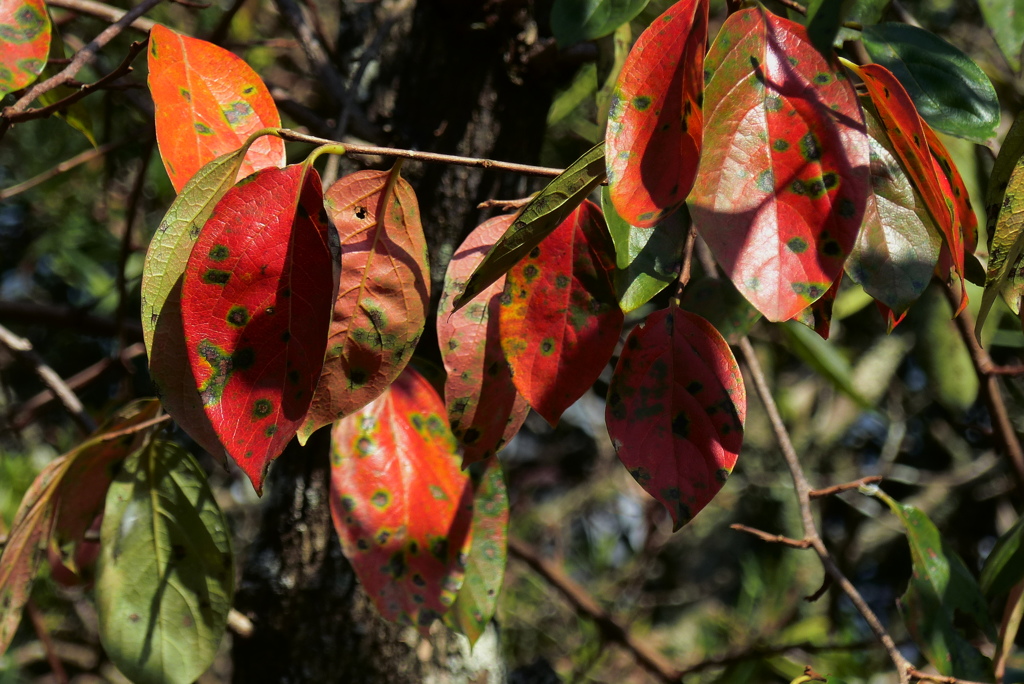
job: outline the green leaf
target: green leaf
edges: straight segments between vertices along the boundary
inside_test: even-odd
[[[610,34],[621,25],[630,21],[644,9],[650,0],[555,0],[550,16],[552,31],[559,46],[564,47],[581,41],[594,39]]]
[[[175,444],[156,441],[128,458],[108,494],[101,534],[101,551],[96,589],[101,642],[118,669],[137,684],[191,684],[212,664],[223,635],[233,595],[234,570],[227,523],[207,484],[205,473],[192,456]]]
[[[883,23],[866,27],[862,35],[864,45],[872,59],[892,71],[906,89],[922,117],[934,128],[951,135],[982,143],[994,136],[1000,119],[1000,107],[994,88],[985,73],[965,54],[949,43],[924,29],[900,23]]]
[[[959,678],[983,681],[991,681],[991,663],[965,637],[954,623],[954,615],[958,626],[968,619],[989,638],[995,640],[995,630],[988,613],[988,606],[975,580],[959,557],[945,543],[937,529],[924,513],[911,506],[900,504],[879,490],[875,494],[887,504],[905,528],[912,558],[913,573],[906,592],[900,601],[904,619],[910,632],[931,664],[942,674]]]
[[[1018,0],[978,0],[983,17],[1005,57],[1014,71],[1020,72],[1022,65],[1021,57],[1024,50],[1024,12]]]
[[[745,299],[728,279],[704,276],[699,279],[691,281],[685,288],[680,304],[682,308],[703,317],[715,327],[730,344],[737,344],[761,318],[761,314]]]
[[[1006,596],[1014,586],[1024,578],[1024,528],[1024,516],[1014,526],[999,538],[986,560],[981,572],[980,581],[981,590],[987,599],[992,600]]]
[[[459,309],[502,276],[562,223],[605,177],[604,146],[603,141],[590,149],[550,183],[525,207],[520,215],[493,247],[468,280],[464,291],[453,303],[455,311]]]
[[[823,339],[814,331],[802,324],[794,321],[784,323],[781,327],[789,340],[792,351],[817,372],[832,383],[836,388],[851,398],[863,408],[871,408],[872,403],[859,392],[853,383],[852,370],[848,361],[839,351],[836,346]]]
[[[807,4],[807,19],[806,24],[809,38],[816,49],[827,58],[832,54],[834,42],[847,13],[853,4],[852,0],[810,0]]]
[[[475,490],[470,534],[472,541],[464,582],[454,603],[443,618],[449,627],[466,635],[473,645],[479,639],[495,612],[504,576],[507,555],[508,499],[501,463],[494,457],[488,461],[472,465],[471,472]]]
[[[944,296],[936,288],[929,288],[909,313],[909,318],[917,333],[916,353],[924,368],[930,385],[939,403],[952,413],[963,413],[973,405],[978,396],[979,382],[968,351],[951,318],[953,313]]]

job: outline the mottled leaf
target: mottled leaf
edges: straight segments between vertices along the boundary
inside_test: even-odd
[[[605,140],[605,158],[611,198],[619,215],[632,226],[652,227],[682,204],[692,187],[700,158],[703,123],[702,106],[704,83],[703,63],[708,30],[708,0],[679,0],[654,21],[636,41],[621,71],[614,91]]]
[[[611,281],[613,248],[598,207],[587,199],[519,263],[508,272],[500,310],[501,346],[512,369],[515,386],[533,409],[552,425],[556,425],[563,412],[592,386],[611,357],[619,337],[623,318]]]
[[[280,118],[271,95],[256,73],[242,60],[230,52],[205,41],[180,34],[158,24],[152,30],[149,41],[148,82],[154,103],[157,140],[164,166],[176,191],[180,191],[191,177],[208,162],[241,146],[252,133],[264,128],[280,126]],[[254,142],[238,173],[239,179],[263,168],[284,166],[285,162],[284,141],[276,137],[265,137]]]
[[[994,88],[986,75],[970,57],[932,32],[908,24],[891,22],[866,26],[862,34],[862,42],[873,60],[884,66],[896,76],[913,100],[921,116],[934,128],[949,134],[982,143],[995,136],[1000,117],[1000,106]]]
[[[468,464],[488,458],[498,451],[518,432],[530,409],[517,391],[502,350],[498,328],[500,301],[505,282],[504,275],[462,309],[452,312],[451,302],[460,293],[465,281],[490,247],[514,220],[514,215],[502,215],[490,219],[473,231],[458,249],[449,264],[437,315],[438,341],[447,374],[444,395],[451,429],[463,450],[463,463]]]
[[[824,340],[829,340],[833,308],[843,277],[842,272],[825,294],[791,319],[804,325],[815,332]]]
[[[170,206],[153,236],[143,266],[141,290],[141,314],[143,335],[149,360],[150,373],[166,410],[197,443],[219,460],[224,461],[226,454],[204,410],[188,360],[181,317],[181,283],[192,248],[217,204],[234,183],[252,137],[239,148],[208,163],[192,176]]]
[[[234,590],[233,560],[227,521],[217,505],[203,469],[181,446],[156,440],[127,459],[108,493],[101,532],[101,550],[96,586],[100,638],[105,651],[121,672],[137,684],[191,684],[213,661],[224,633]]]
[[[182,289],[182,320],[189,361],[207,415],[222,444],[260,493],[269,463],[279,455],[303,421],[322,370],[334,293],[333,260],[319,176],[310,166],[303,164],[261,170],[227,192],[217,205],[194,246],[185,271]]]
[[[1022,54],[1024,54],[1024,10],[1017,0],[978,0],[985,22],[991,31],[999,47],[1005,56],[1009,64],[1014,71],[1020,72],[1022,65]]]
[[[609,385],[606,420],[611,440],[621,461],[640,485],[667,508],[677,530],[700,512],[723,486],[735,464],[743,439],[743,425],[746,413],[746,395],[739,368],[725,340],[708,322],[695,314],[673,308],[656,311],[630,332]]]
[[[556,0],[552,6],[550,19],[552,31],[559,45],[565,47],[584,40],[596,39],[611,33],[618,27],[630,21],[644,9],[650,0]]]
[[[51,42],[51,23],[43,0],[0,0],[0,93],[0,97],[25,87],[35,81],[46,65]]]
[[[472,547],[469,555],[464,582],[449,612],[445,614],[445,622],[452,628],[466,635],[472,645],[479,639],[495,612],[506,566],[509,505],[501,464],[496,458],[478,465],[471,470],[474,483],[473,517],[471,527]]]
[[[870,186],[868,145],[859,104],[847,76],[834,60],[826,60],[809,44],[804,27],[755,7],[730,15],[707,57],[706,71],[711,77],[705,95],[705,146],[697,179],[689,200],[692,219],[725,272],[748,300],[771,321],[788,320],[826,293],[839,274],[859,231]]]
[[[861,285],[867,293],[893,311],[901,315],[918,299],[929,283],[938,258],[942,240],[920,195],[915,189],[896,156],[888,137],[875,116],[866,109],[865,114],[868,125],[872,192],[869,196],[863,226],[845,268],[853,281]]]
[[[907,590],[900,600],[900,606],[908,630],[930,663],[943,675],[979,681],[992,681],[991,663],[971,643],[959,627],[969,621],[990,639],[995,640],[995,630],[988,613],[988,607],[975,580],[963,562],[945,542],[937,529],[924,513],[914,507],[898,503],[879,490],[876,495],[887,504],[905,528],[911,553],[912,575]]]
[[[473,491],[468,474],[462,471],[454,438],[448,429],[443,402],[426,379],[408,367],[380,397],[334,425],[332,432],[331,514],[344,552],[378,610],[387,619],[412,625],[425,635],[431,624],[450,608],[463,582],[470,545],[470,531],[473,514]]]
[[[604,143],[599,143],[589,150],[552,181],[525,207],[505,233],[494,245],[470,277],[463,292],[452,305],[457,310],[473,299],[488,286],[506,273],[564,221],[605,177],[604,162]]]
[[[416,193],[395,167],[392,171],[362,171],[343,177],[327,191],[324,202],[340,237],[343,265],[339,290],[335,301],[326,358],[310,411],[298,434],[302,443],[317,429],[353,412],[378,397],[406,366],[424,329],[429,301],[429,266]]]
[[[990,601],[1007,596],[1015,586],[1024,579],[1024,520],[1023,516],[1010,530],[1000,536],[985,561],[980,578],[980,587],[985,597]]]

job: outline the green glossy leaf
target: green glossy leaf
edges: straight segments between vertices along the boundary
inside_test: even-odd
[[[452,304],[457,311],[502,276],[562,223],[605,177],[604,156],[604,142],[595,145],[546,186],[525,208],[505,233],[492,248],[467,281],[465,290]]]
[[[467,563],[464,581],[454,603],[443,618],[449,627],[466,635],[472,645],[479,639],[495,612],[504,576],[507,555],[508,499],[501,463],[497,458],[475,465],[470,469],[475,489],[473,503],[473,515],[470,532],[472,544]]]
[[[834,344],[829,343],[813,330],[798,322],[792,321],[779,326],[786,334],[790,349],[806,363],[863,408],[871,408],[872,403],[859,392],[853,383],[852,370],[849,363]]]
[[[644,9],[650,0],[555,0],[550,15],[552,31],[559,46],[565,47],[581,41],[594,39],[610,34],[621,25],[630,21]]]
[[[986,560],[981,572],[980,581],[981,590],[987,599],[992,600],[1006,596],[1014,586],[1024,579],[1024,516],[1014,526],[999,538]]]
[[[128,458],[108,493],[101,534],[101,552],[95,593],[103,648],[121,672],[138,684],[191,684],[212,664],[222,638],[233,595],[234,574],[227,522],[215,501],[204,472],[192,456],[175,444],[157,441]]]
[[[997,43],[1013,70],[1020,72],[1022,64],[1022,52],[1024,52],[1024,9],[1018,0],[977,0],[983,16]]]
[[[832,53],[833,45],[840,28],[853,4],[853,0],[810,0],[807,4],[807,18],[806,23],[809,39],[817,50],[827,57]]]
[[[913,100],[920,114],[933,128],[955,136],[982,143],[994,136],[999,123],[1000,107],[994,88],[985,73],[962,51],[929,31],[902,23],[883,23],[866,27],[863,33],[863,44],[874,61],[888,68],[898,78]]]
[[[988,613],[988,607],[975,580],[960,558],[947,546],[938,530],[923,512],[911,506],[900,504],[879,490],[875,494],[886,503],[905,528],[911,553],[913,574],[900,603],[904,619],[911,634],[929,661],[941,674],[978,681],[992,681],[991,663],[967,639],[957,626],[969,621],[990,639],[995,640],[995,630]]]

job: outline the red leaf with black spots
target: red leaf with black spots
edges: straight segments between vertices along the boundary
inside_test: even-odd
[[[693,184],[700,156],[703,124],[702,109],[704,55],[708,29],[709,0],[680,0],[654,21],[635,43],[628,56],[616,83],[607,127],[605,153],[610,195],[617,212],[632,226],[652,227],[683,203]]]
[[[805,325],[814,331],[825,340],[829,339],[833,308],[843,276],[842,272],[826,293],[807,308],[797,314],[793,319]]]
[[[35,81],[46,65],[52,34],[51,23],[43,0],[0,0],[0,93],[0,97],[25,87]]]
[[[851,66],[865,84],[868,94],[878,114],[879,121],[915,188],[921,195],[928,212],[942,235],[947,249],[943,250],[952,271],[963,289],[965,266],[965,248],[964,231],[958,223],[965,220],[969,242],[976,243],[976,221],[971,210],[971,218],[958,220],[958,204],[970,206],[962,181],[957,173],[962,200],[957,198],[950,179],[940,159],[944,160],[950,171],[954,169],[941,143],[920,116],[909,95],[892,73],[878,64],[867,64],[859,67]],[[963,296],[957,315],[967,303],[967,297]],[[939,152],[939,159],[932,152],[933,147]],[[943,259],[940,255],[940,270]]]
[[[668,509],[678,530],[707,505],[724,484],[734,466],[743,440],[743,427],[746,411],[746,398],[742,375],[728,345],[716,329],[700,316],[673,307],[655,312],[629,334],[610,383],[606,416],[608,430],[619,458],[640,485]]]
[[[708,55],[704,70],[710,77],[705,93],[705,144],[695,185],[689,200],[693,222],[738,290],[771,321],[788,320],[826,293],[839,274],[858,234],[870,188],[868,143],[860,107],[850,80],[834,58],[826,60],[811,44],[803,27],[758,7],[730,15]]]
[[[272,96],[257,74],[243,60],[232,53],[208,42],[179,34],[161,25],[155,25],[149,39],[148,82],[155,106],[156,135],[164,166],[176,191],[180,191],[195,172],[214,159],[239,148],[251,134],[260,129],[281,126],[280,118]],[[263,136],[252,144],[238,173],[239,179],[263,168],[284,166],[285,162],[284,141],[274,136]]]
[[[494,217],[477,227],[461,245],[449,263],[437,317],[438,340],[447,373],[444,395],[452,431],[462,447],[465,465],[488,458],[501,449],[520,429],[529,411],[526,401],[518,394],[502,350],[498,327],[501,296],[506,278],[501,277],[458,311],[452,311],[452,302],[463,290],[468,279],[490,248],[513,222],[516,216],[510,214]]]
[[[423,633],[450,608],[463,582],[470,545],[470,526],[473,516],[473,488],[468,474],[462,470],[456,445],[445,418],[445,408],[435,389],[410,367],[379,397],[355,413],[335,423],[332,433],[331,513],[344,552],[378,610],[386,619],[412,625]]]
[[[580,206],[506,275],[505,289],[501,297],[500,320],[501,346],[513,372],[513,382],[528,404],[551,424],[556,424],[563,412],[592,386],[611,357],[618,340],[624,318],[612,284],[614,250],[599,208],[587,199]]]
[[[303,443],[313,431],[354,412],[380,395],[406,366],[424,329],[429,301],[429,269],[425,241],[415,191],[398,173],[397,167],[391,171],[362,171],[341,178],[326,192],[325,205],[340,237],[342,260],[340,285],[335,302],[325,362],[310,412],[298,435]]]
[[[192,250],[182,285],[182,323],[190,362],[207,416],[229,455],[238,463],[260,493],[269,463],[279,455],[303,421],[322,369],[334,292],[333,264],[319,175],[305,164],[261,170],[238,184],[222,197]]]

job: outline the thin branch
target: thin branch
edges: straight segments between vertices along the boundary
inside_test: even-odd
[[[620,644],[630,651],[642,666],[661,681],[667,683],[679,681],[681,673],[659,653],[644,642],[636,638],[628,629],[602,608],[586,590],[577,584],[558,567],[542,558],[531,548],[521,541],[511,537],[509,537],[509,553],[526,563],[566,597],[577,611],[585,615],[596,623],[604,639]]]
[[[811,548],[811,541],[807,539],[798,540],[781,535],[768,533],[759,529],[740,524],[733,524],[729,527],[734,530],[744,532],[752,535],[764,541],[771,543],[776,543],[800,549],[806,549]]]
[[[72,79],[95,55],[103,47],[137,19],[163,0],[143,0],[140,4],[134,7],[116,22],[105,29],[88,44],[77,52],[67,67],[57,74],[35,85],[13,105],[4,109],[0,118],[0,139],[11,125],[10,117],[23,112],[41,95]]]
[[[908,684],[911,664],[900,652],[891,636],[859,592],[836,565],[817,530],[810,504],[810,487],[755,352],[748,338],[742,338],[739,346],[755,389],[765,409],[793,480],[799,505],[805,538],[816,551],[825,570],[848,597],[886,650],[898,673],[900,684]]]
[[[774,646],[754,647],[709,658],[684,669],[681,673],[683,677],[716,667],[720,667],[750,660],[768,658],[788,653],[792,651],[802,651],[808,653],[814,653],[836,651],[860,651],[872,646],[875,642],[856,642],[845,644],[815,644],[807,642]]]
[[[89,433],[95,429],[95,423],[85,410],[79,399],[63,380],[33,349],[29,341],[16,335],[5,327],[0,324],[0,343],[12,351],[16,357],[33,367],[40,378],[59,399],[66,410],[84,432]]]
[[[909,676],[914,680],[938,683],[939,684],[983,684],[970,680],[960,679],[950,676],[938,675],[926,673],[911,667],[908,671]]]
[[[97,17],[112,23],[120,20],[127,14],[125,10],[92,0],[47,0],[48,5],[73,11],[80,14],[85,14]],[[157,22],[141,17],[131,23],[129,27],[148,34]]]
[[[876,475],[864,477],[857,480],[820,489],[811,490],[808,497],[813,500],[826,497],[850,490],[858,488],[862,486],[881,482],[884,477]]]
[[[246,0],[233,0],[231,7],[221,16],[216,26],[211,33],[209,38],[209,42],[220,45],[226,38],[231,24],[238,11],[245,5]]]
[[[48,305],[24,302],[10,302],[0,300],[0,320],[22,324],[75,329],[83,333],[102,336],[117,336],[118,332],[117,327],[113,320],[93,315],[69,306]],[[141,324],[137,321],[125,322],[124,332],[131,341],[139,341],[143,339]]]
[[[508,171],[528,175],[555,177],[562,173],[563,169],[544,167],[479,158],[475,158],[411,150],[347,143],[309,135],[281,128],[280,134],[282,139],[295,142],[302,142],[317,145],[342,145],[348,154],[403,158],[417,161],[439,163]]]
[[[495,199],[491,199],[485,200],[477,205],[477,209],[483,210],[490,209],[498,209],[503,211],[507,211],[511,209],[519,209],[525,206],[534,199],[534,196],[521,198],[505,200]]]
[[[33,600],[29,599],[26,605],[26,611],[34,629],[43,647],[44,652],[54,678],[58,684],[67,684],[69,680],[67,673],[56,651],[54,643],[41,612]]]
[[[987,405],[996,434],[1013,467],[1019,494],[1024,494],[1024,452],[1008,413],[1002,394],[998,378],[991,372],[995,366],[986,350],[980,345],[974,331],[975,323],[969,311],[965,310],[954,319],[958,331],[968,350],[980,382],[980,390]],[[956,295],[947,287],[941,287],[953,309],[957,309]]]
[[[0,191],[0,201],[5,201],[31,189],[82,164],[86,163],[111,151],[125,144],[126,140],[106,143],[97,148],[91,148],[65,161],[30,179],[4,189]]]
[[[680,306],[683,293],[691,278],[693,257],[697,234],[695,226],[690,222],[690,224],[683,250],[683,259],[682,264],[677,282],[677,286],[675,294],[672,300],[674,306]]]
[[[94,83],[82,85],[78,90],[59,100],[43,107],[28,109],[18,113],[4,113],[6,126],[30,120],[45,118],[77,102],[96,90],[102,89],[115,80],[132,72],[131,62],[146,48],[147,40],[131,43],[128,53],[119,66]],[[66,85],[72,81],[68,79],[66,83],[56,85]]]
[[[336,69],[327,52],[307,21],[300,7],[292,0],[275,0],[275,4],[297,38],[314,72],[336,107],[342,106],[346,98],[346,90],[344,82]]]

